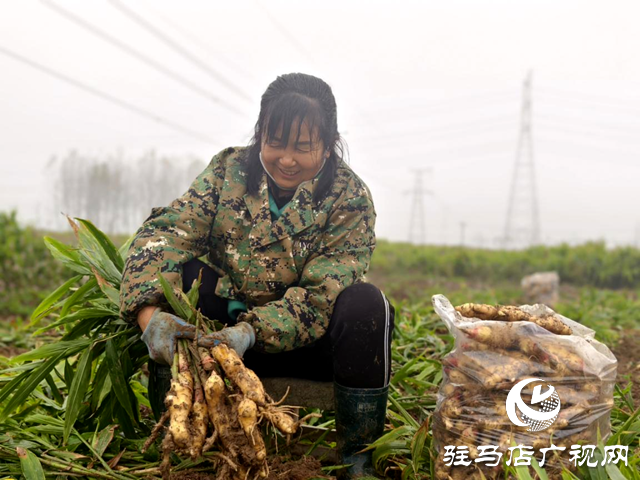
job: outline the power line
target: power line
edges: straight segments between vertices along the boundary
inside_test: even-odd
[[[291,34],[288,29],[275,18],[270,12],[259,0],[255,0],[255,2],[261,9],[265,14],[271,23],[273,23],[279,33],[287,39],[290,45],[294,46],[303,56],[313,61],[313,55],[300,44],[297,37]]]
[[[631,111],[635,112],[640,111],[640,106],[624,104],[617,104],[608,102],[604,102],[598,99],[580,98],[574,94],[568,93],[557,93],[552,90],[542,89],[538,91],[544,95],[548,95],[553,98],[565,101],[587,105],[595,106],[612,109],[613,110],[630,112]]]
[[[581,165],[581,169],[584,168],[584,163],[591,163],[606,164],[608,167],[615,163],[615,168],[622,166],[627,167],[640,168],[640,164],[637,160],[633,160],[626,162],[608,155],[604,158],[592,157],[587,156],[581,157],[575,157],[557,152],[552,151],[548,152],[545,152],[545,157],[551,157],[556,158],[562,161],[572,162]]]
[[[431,110],[444,108],[448,109],[452,108],[452,104],[456,104],[460,102],[465,102],[460,105],[467,109],[471,106],[467,102],[480,101],[481,104],[489,101],[493,103],[495,99],[502,100],[511,100],[516,96],[516,92],[493,92],[488,94],[476,95],[468,95],[452,97],[446,99],[420,105],[416,104],[416,102],[412,101],[411,105],[397,105],[383,110],[387,113],[395,110],[402,109],[403,115],[408,110],[417,111],[422,115],[422,110]],[[475,108],[486,108],[484,105],[476,105]]]
[[[174,21],[168,19],[165,15],[161,14],[155,9],[151,8],[151,11],[164,22],[193,42],[201,47],[208,55],[214,55],[213,52],[208,44],[192,32],[179,25]],[[253,81],[256,78],[252,74],[233,61],[228,58],[223,57],[223,61]],[[149,2],[146,2],[148,10]],[[219,58],[220,58],[216,52],[215,54]]]
[[[588,148],[590,153],[594,152],[594,149],[609,153],[605,153],[610,157],[610,153],[618,153],[616,154],[634,156],[638,157],[640,154],[640,150],[635,151],[612,148],[609,145],[595,144],[591,142],[584,142],[580,143],[576,142],[566,141],[566,136],[560,139],[549,137],[543,135],[538,137],[544,141],[543,145],[547,145],[549,142],[564,146]],[[608,159],[612,162],[612,158]]]
[[[541,88],[536,88],[536,92],[539,91],[548,93],[548,94],[565,97],[569,96],[586,98],[588,102],[600,102],[610,104],[616,104],[620,107],[625,108],[633,108],[635,109],[640,108],[640,105],[634,106],[629,104],[629,99],[626,99],[610,97],[597,94],[563,90],[564,89],[557,89],[553,87],[543,87]]]
[[[288,40],[289,44],[293,46],[296,50],[313,63],[317,64],[312,54],[298,41],[298,37],[294,35],[270,13],[270,12],[259,0],[255,0],[255,2],[262,10],[270,21],[276,28],[276,30]],[[353,108],[361,118],[365,118],[367,122],[380,132],[384,132],[384,130],[376,120],[369,114],[361,109],[360,106],[352,102]]]
[[[484,148],[496,148],[504,149],[510,140],[506,139],[501,142],[487,142],[477,143],[477,141],[467,144],[463,144],[449,140],[439,140],[439,142],[446,141],[446,144],[435,148],[423,149],[423,143],[413,142],[409,145],[394,143],[372,146],[377,151],[382,150],[381,155],[387,156],[390,154],[385,149],[393,149],[393,153],[396,157],[396,162],[398,157],[409,155],[419,155],[422,157],[429,154],[438,154],[442,152],[451,152],[454,154],[461,150],[472,148],[476,150]]]
[[[136,13],[124,5],[118,0],[109,0],[109,2],[126,16],[142,27],[171,48],[187,59],[206,73],[245,100],[251,102],[253,101],[250,96],[246,94],[236,86],[236,84],[229,80],[224,76],[210,67],[188,51],[188,50],[166,35],[152,24]]]
[[[537,121],[539,119],[543,121],[549,120],[553,122],[564,122],[569,125],[574,126],[580,126],[590,128],[595,128],[617,133],[628,133],[637,138],[638,134],[640,134],[640,124],[634,125],[624,125],[616,124],[616,125],[598,122],[589,122],[588,118],[580,117],[559,115],[554,113],[555,114],[535,114],[534,116]],[[587,123],[581,123],[586,119]]]
[[[634,135],[626,132],[600,131],[587,128],[581,128],[580,126],[576,129],[561,123],[551,122],[549,123],[543,122],[537,124],[552,131],[556,132],[556,131],[569,133],[569,134],[586,136],[590,139],[596,137],[614,139],[618,141],[631,139],[638,140],[638,134]]]
[[[48,74],[60,80],[119,106],[158,123],[162,124],[182,133],[190,136],[206,143],[219,143],[205,135],[187,128],[134,105],[72,78],[5,48],[0,45],[0,52],[20,62],[40,71]]]
[[[96,36],[124,51],[138,60],[153,68],[176,81],[194,92],[202,96],[216,104],[221,105],[235,113],[242,115],[244,113],[233,105],[228,103],[207,91],[183,76],[165,67],[165,66],[139,51],[128,46],[128,45],[88,22],[48,0],[40,0],[44,5]]]
[[[367,136],[356,136],[355,138],[366,140],[383,141],[387,141],[392,138],[394,139],[414,136],[419,135],[427,136],[430,138],[438,138],[443,136],[464,134],[469,132],[474,133],[493,129],[500,126],[507,125],[513,125],[513,119],[503,119],[488,123],[483,120],[458,124],[450,124],[435,128],[427,127],[420,129],[414,129],[397,132],[387,132],[385,137],[365,135]]]

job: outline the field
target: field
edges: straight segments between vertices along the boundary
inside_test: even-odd
[[[152,426],[146,397],[145,349],[128,326],[118,323],[114,288],[119,282],[117,275],[118,253],[89,225],[80,224],[80,250],[65,246],[74,238],[68,234],[61,241],[49,240],[49,248],[56,252],[57,260],[52,259],[42,241],[42,233],[21,229],[10,215],[0,218],[0,227],[11,234],[2,235],[0,301],[0,433],[0,478],[97,478],[158,478],[158,451],[154,448],[142,455],[140,449]],[[640,252],[633,249],[608,250],[598,243],[574,247],[537,248],[521,252],[492,252],[459,248],[421,247],[380,242],[367,280],[379,285],[395,303],[397,313],[393,347],[393,375],[386,433],[375,445],[374,458],[379,470],[389,478],[416,479],[433,478],[437,459],[431,428],[438,390],[442,379],[442,358],[453,348],[452,338],[431,306],[431,296],[442,292],[455,304],[468,302],[520,304],[524,301],[519,283],[520,277],[535,271],[556,269],[563,279],[557,311],[597,331],[597,338],[611,348],[619,360],[610,444],[629,445],[629,467],[586,468],[563,474],[564,478],[640,478],[640,301],[637,294],[640,284]],[[321,456],[336,445],[329,431],[324,437],[304,438],[288,447],[283,438],[273,436],[270,451],[274,458],[270,478],[294,478],[329,478],[334,469],[329,458]],[[175,478],[207,478],[207,461],[175,460]],[[545,478],[544,472],[527,471],[526,467],[505,467],[508,474],[518,478]],[[332,412],[323,412],[322,418],[312,421],[319,430],[333,427]],[[323,464],[297,460],[300,452],[319,456]],[[99,259],[93,264],[81,254],[82,250]],[[104,282],[96,281],[94,267]],[[62,262],[76,270],[62,269]],[[118,247],[125,239],[113,239]]]

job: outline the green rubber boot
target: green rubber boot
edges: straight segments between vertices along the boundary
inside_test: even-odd
[[[351,466],[341,470],[339,478],[348,479],[355,479],[363,477],[370,477],[379,478],[372,463],[372,451],[358,453],[380,437],[384,430],[388,393],[388,386],[380,388],[369,389],[349,388],[334,383],[335,415],[336,420],[337,442],[342,464],[350,464]]]

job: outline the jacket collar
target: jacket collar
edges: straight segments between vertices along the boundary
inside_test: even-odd
[[[294,195],[287,205],[279,219],[272,222],[269,201],[267,175],[263,173],[258,195],[254,196],[245,193],[243,198],[251,216],[252,225],[249,237],[252,248],[269,245],[284,238],[293,236],[312,225],[316,215],[313,209],[313,194],[317,186],[319,177],[314,178],[299,185]]]

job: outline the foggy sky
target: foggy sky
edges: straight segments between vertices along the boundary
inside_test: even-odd
[[[225,146],[246,144],[256,121],[261,93],[278,74],[297,71],[318,75],[331,85],[338,103],[339,127],[349,147],[351,167],[370,185],[378,214],[377,235],[382,238],[407,241],[416,168],[431,168],[425,175],[426,242],[457,244],[465,222],[465,243],[492,247],[503,233],[519,128],[522,81],[529,70],[533,70],[533,139],[542,240],[551,243],[606,239],[611,246],[639,242],[640,106],[639,3],[634,1],[407,1],[403,2],[244,0],[229,2],[143,0],[122,3],[162,31],[224,80],[217,80],[152,35],[108,1],[51,1],[227,103],[231,109],[201,96],[62,16],[44,1],[26,0],[5,4],[0,25],[0,210],[17,208],[22,220],[46,226],[54,225],[45,169],[52,156],[62,157],[73,149],[96,156],[122,151],[130,160],[153,148],[161,155],[195,156],[206,161]],[[2,53],[3,48],[192,132],[194,136],[152,120],[64,82]]]

